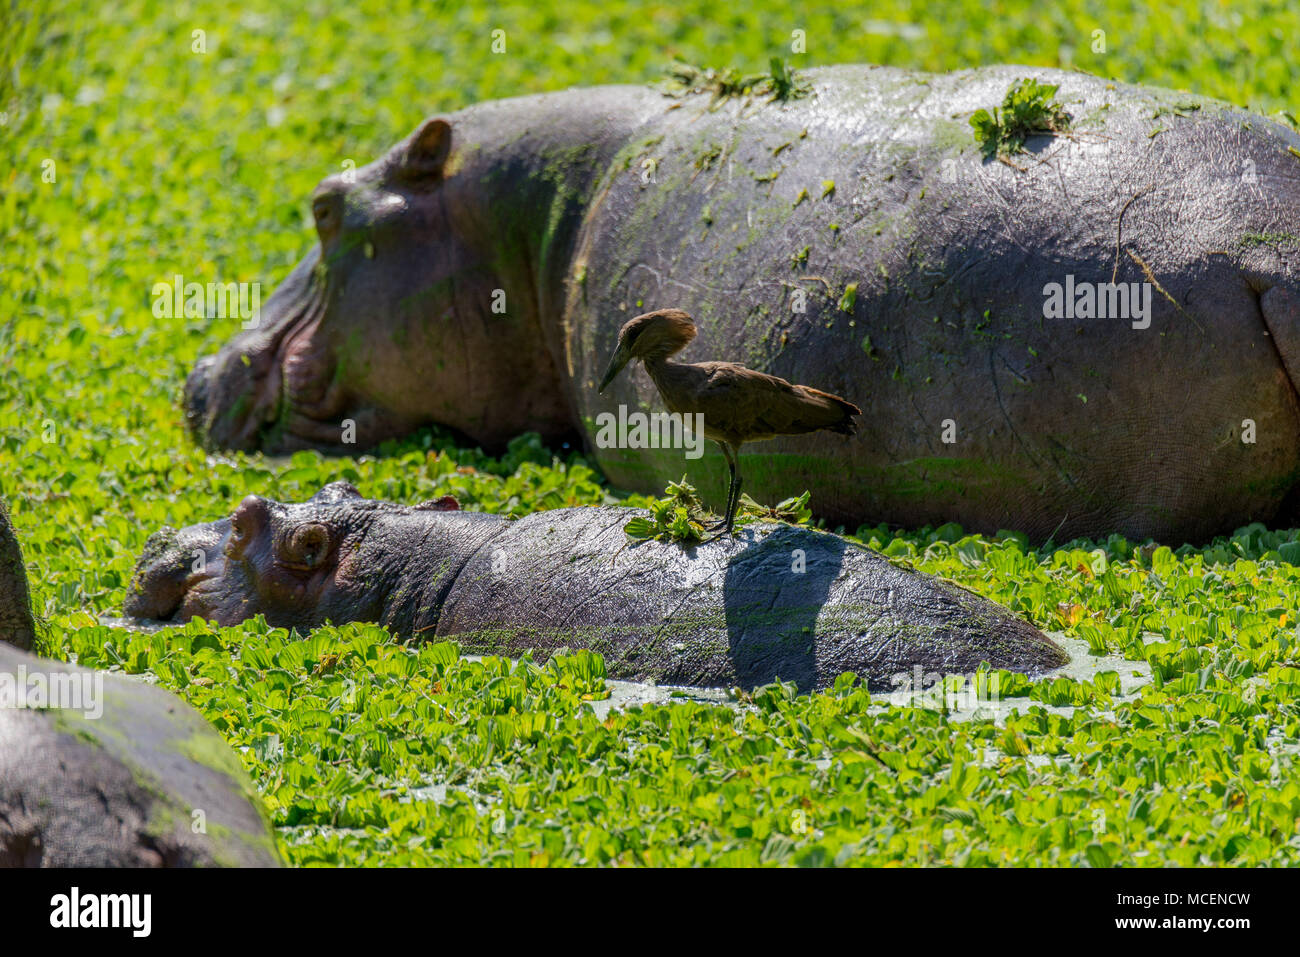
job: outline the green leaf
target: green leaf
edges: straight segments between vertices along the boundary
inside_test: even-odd
[[[627,522],[624,527],[624,531],[630,537],[636,539],[645,539],[653,537],[656,532],[656,526],[649,519],[642,517],[636,517]]]
[[[1090,866],[1097,868],[1108,868],[1112,866],[1111,858],[1105,847],[1098,843],[1094,842],[1087,845],[1085,849],[1085,855]]]

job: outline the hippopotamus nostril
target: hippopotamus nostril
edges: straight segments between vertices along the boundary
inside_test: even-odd
[[[233,543],[241,545],[256,537],[267,526],[270,510],[266,500],[256,495],[249,495],[243,499],[230,518]]]

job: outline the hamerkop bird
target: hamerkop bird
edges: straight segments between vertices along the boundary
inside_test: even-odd
[[[727,461],[730,475],[726,517],[717,527],[732,532],[742,484],[738,463],[740,446],[745,442],[826,430],[848,435],[857,434],[853,416],[862,414],[860,409],[843,398],[727,362],[676,363],[668,358],[684,349],[698,334],[691,316],[678,309],[663,309],[638,316],[625,323],[619,333],[618,344],[598,389],[601,393],[629,362],[640,358],[669,410],[680,415],[702,413],[704,435],[718,443]]]

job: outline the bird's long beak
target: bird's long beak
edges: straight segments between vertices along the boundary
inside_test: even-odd
[[[611,382],[626,365],[631,358],[630,351],[621,345],[614,353],[598,388],[598,392],[602,394]]]

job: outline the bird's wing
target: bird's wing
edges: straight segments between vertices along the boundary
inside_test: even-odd
[[[705,393],[742,389],[759,394],[766,392],[790,392],[795,388],[792,384],[781,378],[746,368],[734,362],[700,362],[695,365],[707,373]]]
[[[766,435],[797,434],[840,425],[859,412],[857,407],[835,396],[731,363],[712,362],[699,364],[709,374],[697,396],[698,407],[705,417],[705,421],[720,431],[757,438]]]

